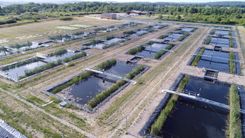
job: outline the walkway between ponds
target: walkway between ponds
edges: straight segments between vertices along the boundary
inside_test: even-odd
[[[232,84],[232,83],[240,85],[245,85],[245,76],[241,76],[233,74],[231,74],[223,72],[219,72],[218,75],[217,80],[223,82],[229,83]],[[201,68],[190,66],[185,66],[187,67],[183,68],[181,72],[185,74],[186,74],[199,77],[204,77],[205,73],[205,68]]]

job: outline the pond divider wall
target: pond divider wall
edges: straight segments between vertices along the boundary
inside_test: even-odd
[[[167,93],[165,93],[165,95],[154,111],[148,120],[145,124],[143,128],[141,129],[139,133],[141,136],[152,137],[154,137],[150,135],[149,130],[151,126],[160,114],[162,110],[166,105],[171,96],[171,94]],[[180,74],[170,88],[170,90],[175,90],[181,81],[184,77],[184,74]]]

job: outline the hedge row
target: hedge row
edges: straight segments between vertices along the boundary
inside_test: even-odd
[[[227,134],[229,138],[242,138],[241,120],[240,115],[240,98],[238,93],[237,86],[233,84],[232,84],[229,91],[229,102],[230,106],[229,121],[228,127]]]
[[[117,61],[114,59],[110,59],[112,60],[108,60],[96,66],[97,69],[102,70],[106,70],[110,68],[115,65],[116,65]]]
[[[166,105],[162,111],[161,112],[157,119],[155,120],[150,129],[150,134],[154,136],[159,136],[161,134],[161,130],[167,118],[170,114],[176,103],[178,99],[178,96],[176,95],[172,95],[168,101]],[[182,92],[187,84],[189,80],[189,77],[187,76],[185,76],[181,81],[177,89],[177,91]]]
[[[91,108],[91,109],[95,107],[109,96],[117,90],[122,86],[127,83],[125,82],[127,81],[121,80],[118,81],[114,84],[108,89],[105,90],[98,94],[90,100],[89,99],[88,104],[89,108]]]
[[[235,60],[235,56],[234,52],[230,52],[229,57],[229,69],[230,73],[235,74],[236,72],[236,67]]]
[[[178,41],[183,41],[186,37],[190,35],[188,32],[184,32],[182,36],[179,38],[178,37]]]
[[[63,61],[66,62],[66,63],[79,58],[85,57],[87,55],[86,52],[82,52],[77,54],[76,54],[70,57],[65,58]]]
[[[21,44],[17,44],[9,46],[12,48],[14,48],[18,49],[24,47],[33,45],[32,44],[32,43],[28,41],[28,42]]]
[[[234,47],[233,38],[231,36],[229,39],[229,47],[232,48]]]
[[[57,61],[49,63],[46,64],[36,68],[32,70],[26,71],[25,70],[25,75],[24,76],[20,76],[19,79],[20,79],[33,75],[41,72],[45,70],[47,70],[51,68],[55,67],[62,64],[62,61],[60,60]]]
[[[9,65],[6,66],[2,68],[3,71],[18,67],[31,63],[41,60],[38,58],[32,58],[27,60],[21,61],[20,61],[16,63]]]
[[[69,87],[73,85],[74,84],[79,83],[79,82],[88,78],[92,75],[94,74],[91,72],[86,71],[86,72],[83,73],[78,76],[75,77],[68,81],[63,84],[56,87],[50,91],[51,93],[55,94],[63,90],[64,89]]]
[[[49,56],[59,56],[64,54],[68,52],[67,51],[66,49],[61,49],[59,50],[58,50],[48,55]]]
[[[162,57],[162,55],[163,55],[168,52],[168,51],[172,49],[173,45],[170,45],[168,46],[163,50],[158,51],[154,56],[155,59],[158,59]]]
[[[199,61],[200,61],[201,58],[205,50],[205,49],[206,48],[202,47],[195,57],[191,64],[193,66],[197,66]]]
[[[131,55],[135,55],[135,54],[144,50],[146,48],[143,46],[138,46],[138,47],[130,49],[127,53]]]

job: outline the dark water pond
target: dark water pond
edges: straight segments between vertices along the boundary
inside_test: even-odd
[[[179,97],[179,98],[172,112],[168,117],[162,129],[161,137],[182,138],[225,138],[225,130],[228,112],[220,108],[205,104],[197,102],[184,98]],[[190,80],[184,89],[185,93],[200,94],[200,96],[209,99],[219,102],[227,104],[228,103],[227,98],[228,93],[230,85],[218,82],[213,83],[199,78],[194,77],[190,77]]]
[[[117,80],[117,79],[109,77],[110,76],[94,75],[87,79],[80,82],[72,86],[68,89],[68,95],[72,95],[73,98],[77,100],[75,100],[76,103],[84,105],[85,104],[99,93],[107,89],[113,85]],[[113,66],[109,69],[105,71],[107,72],[116,75],[124,76],[125,75],[132,71],[134,67],[138,66],[134,64],[127,64],[126,62],[118,61],[117,61],[116,65]]]
[[[202,57],[198,63],[198,65],[196,66],[203,68],[203,67],[206,68],[212,69],[220,71],[229,73],[230,72],[229,65],[229,54],[228,52],[220,51],[216,51],[209,49],[205,49],[204,53],[203,53]],[[236,73],[239,73],[239,62],[237,62],[238,58],[237,54],[235,54]]]

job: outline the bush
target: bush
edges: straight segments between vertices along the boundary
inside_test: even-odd
[[[229,138],[242,138],[241,122],[240,113],[240,100],[238,92],[237,87],[236,85],[232,84],[229,91],[229,101],[230,107],[229,118],[229,122],[228,127],[227,134]]]
[[[234,52],[230,52],[229,57],[229,67],[230,73],[235,74],[236,72],[236,67],[235,60],[235,56]]]
[[[109,96],[116,91],[122,86],[127,83],[125,82],[127,81],[121,80],[118,81],[114,84],[108,89],[104,91],[103,91],[95,96],[95,97],[90,100],[89,100],[88,104],[89,108],[93,108],[95,107]]]
[[[188,32],[184,32],[182,36],[179,38],[178,37],[178,41],[183,41],[187,36],[188,38],[189,34]]]
[[[204,44],[206,44],[206,45],[210,44],[211,40],[211,37],[209,36],[204,40]]]
[[[17,22],[17,20],[13,18],[14,19],[10,19],[0,20],[0,25],[8,24],[12,24]]]
[[[132,79],[145,69],[144,65],[140,65],[136,67],[130,72],[126,75],[126,78],[131,79]]]
[[[151,127],[150,130],[151,135],[158,136],[161,132],[161,130],[167,118],[170,114],[176,103],[178,99],[178,96],[176,95],[172,95],[168,101],[166,105],[162,111],[160,113],[158,117],[154,122]],[[187,76],[185,76],[181,81],[177,89],[177,91],[182,92],[184,89],[189,80],[189,77]]]
[[[101,70],[106,70],[110,68],[115,65],[116,65],[117,61],[114,59],[110,59],[112,60],[108,60],[102,63],[95,67],[98,69]]]
[[[57,56],[62,55],[68,52],[67,51],[66,49],[61,49],[59,50],[58,50],[53,53],[49,54],[49,56]]]
[[[71,17],[60,17],[60,20],[65,21],[70,21],[74,19]]]
[[[197,66],[199,61],[200,61],[201,58],[205,50],[205,49],[206,48],[202,47],[195,57],[191,64],[193,66]]]
[[[130,49],[127,53],[131,55],[135,55],[135,54],[144,50],[146,48],[144,46],[140,46],[135,48]]]
[[[18,49],[23,47],[27,47],[32,45],[32,43],[28,41],[28,42],[21,44],[17,44],[10,46],[10,47]]]
[[[154,58],[157,59],[161,58],[162,56],[163,55],[168,52],[168,51],[172,49],[173,45],[170,45],[165,48],[167,49],[161,50],[154,55]]]
[[[232,48],[234,47],[233,38],[231,36],[229,39],[229,47]]]
[[[78,83],[81,81],[86,79],[93,75],[93,72],[92,72],[87,71],[83,73],[78,76],[77,76],[66,82],[65,83],[58,86],[52,89],[50,92],[54,94],[59,92],[66,88]],[[98,65],[97,68],[102,69],[106,69],[116,64],[116,60],[114,59],[110,60],[108,60]]]
[[[50,91],[51,93],[55,94],[59,92],[68,87],[72,86],[74,84],[79,83],[79,82],[88,78],[94,74],[91,72],[85,72],[81,74],[80,75],[75,77],[68,81],[63,84],[60,85],[56,87]]]
[[[73,61],[71,60],[75,60],[79,58],[84,57],[87,55],[86,52],[83,52],[76,54],[70,57],[64,59],[63,61],[67,63],[68,62]]]
[[[57,66],[62,64],[62,61],[60,60],[57,61],[49,63],[46,64],[41,66],[29,71],[26,71],[24,76],[20,76],[19,79],[21,79],[35,74],[39,73],[43,71]]]
[[[3,71],[18,67],[31,63],[36,62],[40,60],[39,58],[32,58],[30,59],[18,62],[14,64],[9,65],[2,68]]]

